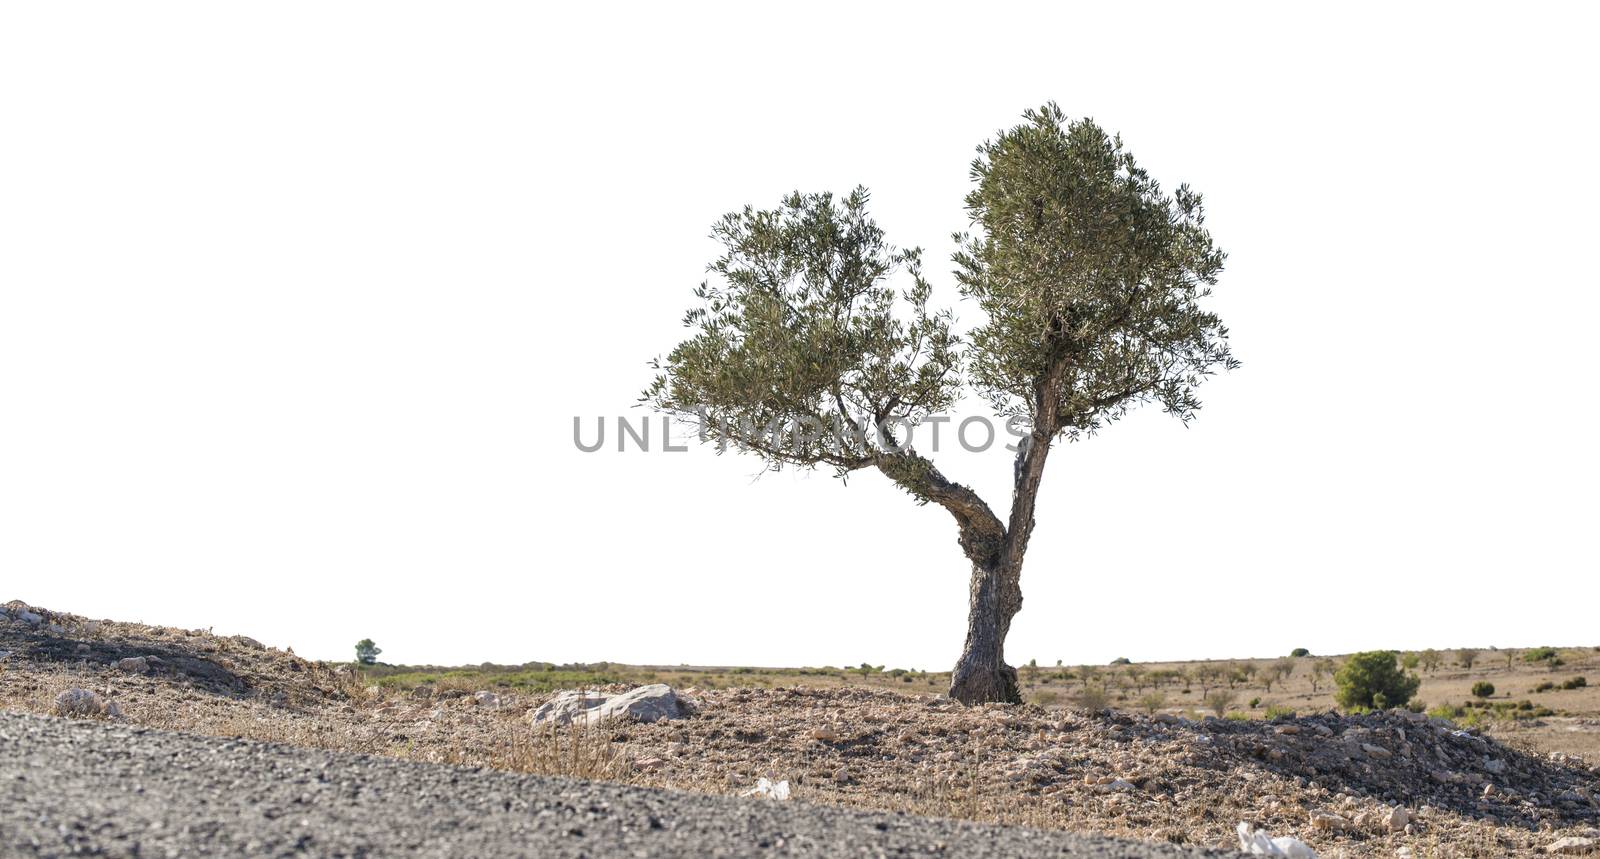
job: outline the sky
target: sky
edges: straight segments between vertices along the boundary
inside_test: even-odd
[[[391,662],[440,664],[543,661],[949,668],[962,645],[969,571],[947,513],[916,505],[877,474],[762,473],[756,460],[709,451],[579,451],[572,422],[645,416],[635,404],[718,249],[708,229],[722,213],[798,191],[872,189],[872,213],[897,245],[922,247],[937,301],[971,327],[980,311],[957,294],[948,261],[976,146],[1047,100],[1113,130],[1167,188],[1185,181],[1206,195],[1211,234],[1230,256],[1213,300],[1244,366],[1203,385],[1201,415],[1187,427],[1151,408],[1051,455],[1006,656],[1014,663],[1241,657],[1383,648],[1598,644],[1593,343],[1600,296],[1592,254],[1600,183],[1594,10],[1581,4],[983,4],[432,4],[375,2],[5,4],[0,19],[0,596],[77,614],[250,635],[314,658],[349,659],[355,640],[373,637]],[[1004,510],[1012,468],[1008,454],[949,451],[937,464]]]

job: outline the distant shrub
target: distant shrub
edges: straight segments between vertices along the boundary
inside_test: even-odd
[[[1226,689],[1218,689],[1205,696],[1205,705],[1219,717],[1225,715],[1227,711],[1237,700],[1236,692]]]
[[[1078,707],[1087,710],[1098,711],[1107,709],[1110,703],[1110,698],[1104,686],[1087,685],[1075,695],[1074,701]]]
[[[1241,712],[1232,712],[1226,714],[1223,718],[1234,721],[1248,721],[1249,717],[1245,714]]]
[[[1531,691],[1533,693],[1540,693],[1550,691],[1556,688],[1556,684],[1551,681],[1544,681],[1535,686]]]
[[[1551,661],[1558,658],[1558,653],[1555,648],[1549,647],[1537,647],[1523,652],[1522,657],[1523,661],[1531,663],[1535,663],[1543,661]]]
[[[1434,707],[1426,711],[1427,715],[1431,717],[1443,719],[1450,721],[1455,721],[1461,718],[1465,712],[1463,708],[1446,704]]]
[[[1130,665],[1132,661],[1125,657],[1118,657],[1109,664],[1114,665]]]
[[[1039,690],[1032,694],[1033,702],[1039,706],[1048,708],[1059,703],[1062,694],[1055,690]]]
[[[1409,652],[1401,655],[1401,663],[1404,668],[1408,670],[1415,670],[1421,662],[1421,655],[1413,652]]]
[[[1290,656],[1296,658],[1302,658],[1310,656],[1310,651],[1306,648],[1296,648],[1290,652]]]
[[[1562,683],[1563,690],[1573,690],[1585,687],[1587,684],[1585,677],[1579,676],[1567,680]]]
[[[1496,689],[1492,683],[1485,681],[1479,681],[1474,683],[1471,689],[1471,694],[1477,698],[1484,699],[1492,697],[1495,693]]]
[[[1404,706],[1416,692],[1421,682],[1416,675],[1402,673],[1397,664],[1397,654],[1392,651],[1371,651],[1351,655],[1334,677],[1337,688],[1335,697],[1338,704],[1345,709],[1366,708],[1383,708]]]
[[[1164,693],[1158,691],[1154,691],[1145,695],[1139,699],[1138,704],[1139,708],[1148,714],[1152,714],[1161,709],[1166,705],[1166,697]]]
[[[1270,704],[1265,711],[1265,718],[1269,720],[1284,718],[1292,718],[1297,715],[1295,710],[1284,705],[1276,704]]]
[[[1261,697],[1253,697],[1248,703],[1249,709],[1256,709],[1260,705],[1261,701]]]

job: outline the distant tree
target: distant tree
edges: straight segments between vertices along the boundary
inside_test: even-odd
[[[1456,656],[1458,664],[1463,668],[1470,669],[1476,661],[1479,655],[1479,651],[1471,648],[1464,648],[1456,650]]]
[[[1392,651],[1372,651],[1351,655],[1334,677],[1338,688],[1335,697],[1338,704],[1345,709],[1403,707],[1420,687],[1420,678],[1413,674],[1406,674],[1398,667],[1398,655]]]
[[[371,638],[361,639],[355,646],[356,662],[362,665],[374,665],[377,661],[377,657],[383,652]]]
[[[1211,688],[1215,686],[1226,674],[1223,666],[1210,662],[1203,662],[1193,668],[1193,673],[1195,680],[1201,687],[1202,697],[1206,696]]]
[[[1144,682],[1147,676],[1147,670],[1142,666],[1134,664],[1129,664],[1124,669],[1124,674],[1133,686],[1136,692],[1142,692]]]
[[[1401,665],[1408,670],[1416,670],[1421,662],[1421,657],[1418,653],[1412,652],[1407,652],[1400,657]]]
[[[1313,693],[1318,692],[1321,681],[1327,675],[1332,674],[1335,669],[1333,660],[1326,658],[1319,658],[1312,662],[1310,677]]]
[[[1290,652],[1290,656],[1296,658],[1304,658],[1311,655],[1309,649],[1301,647],[1303,648],[1296,648]]]
[[[1281,658],[1269,664],[1263,675],[1266,691],[1270,692],[1274,682],[1286,682],[1295,670],[1296,664],[1292,658]]]
[[[1148,714],[1153,714],[1164,707],[1166,703],[1166,696],[1157,690],[1141,697],[1138,702],[1138,706]]]
[[[702,440],[751,454],[772,469],[831,467],[839,476],[874,469],[920,503],[936,503],[954,517],[960,546],[971,566],[966,641],[951,675],[950,696],[965,703],[1021,701],[1015,671],[1004,659],[1004,641],[1023,600],[1019,581],[1047,458],[1056,443],[1090,436],[1147,402],[1188,423],[1199,411],[1198,387],[1210,374],[1236,366],[1222,321],[1204,306],[1226,260],[1206,229],[1201,195],[1184,186],[1164,191],[1116,137],[1087,119],[1071,120],[1054,104],[1026,113],[1024,122],[982,145],[969,173],[975,182],[964,203],[974,231],[959,238],[954,278],[981,315],[965,340],[952,330],[952,313],[931,307],[919,249],[896,249],[867,212],[868,192],[860,188],[840,200],[829,194],[792,194],[773,209],[744,208],[723,218],[712,230],[725,249],[683,321],[691,332],[660,362],[642,400],[664,413],[699,422]],[[963,380],[999,414],[1025,432],[1014,453],[1009,511],[1003,519],[975,490],[949,479],[910,443],[908,428],[947,409],[962,397]],[[890,281],[898,271],[910,280],[902,289]]]
[[[1473,684],[1471,688],[1471,694],[1475,697],[1482,699],[1487,699],[1494,695],[1496,690],[1494,685],[1486,681],[1480,681]]]
[[[1229,689],[1233,689],[1236,684],[1243,684],[1248,682],[1250,678],[1255,672],[1254,666],[1249,664],[1229,663],[1225,670],[1224,678]]]
[[[1437,650],[1430,648],[1423,650],[1419,656],[1419,663],[1424,671],[1432,671],[1438,668],[1443,660]]]
[[[1082,684],[1086,688],[1094,682],[1098,675],[1099,671],[1098,667],[1090,665],[1079,666],[1078,675]]]

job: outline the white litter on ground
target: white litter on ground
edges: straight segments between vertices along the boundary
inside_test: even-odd
[[[1241,851],[1247,854],[1256,856],[1277,857],[1281,859],[1317,859],[1317,853],[1309,846],[1298,839],[1287,836],[1272,838],[1263,830],[1254,830],[1248,823],[1240,822],[1237,828]]]

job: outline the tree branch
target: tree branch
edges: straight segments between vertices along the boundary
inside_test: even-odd
[[[977,564],[990,568],[1000,559],[1006,536],[1005,526],[976,492],[966,486],[950,481],[929,460],[907,447],[902,453],[885,452],[877,454],[873,464],[898,485],[920,501],[937,503],[949,511],[956,520],[960,532],[959,541],[968,558]]]

